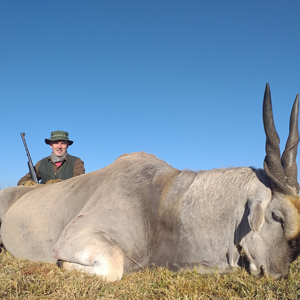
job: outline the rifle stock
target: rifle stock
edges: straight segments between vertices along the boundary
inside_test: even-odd
[[[25,133],[20,133],[20,134],[22,138],[23,142],[26,152],[28,159],[28,166],[30,174],[32,179],[35,183],[39,183],[38,180],[36,171],[31,159],[27,146],[25,139]]]

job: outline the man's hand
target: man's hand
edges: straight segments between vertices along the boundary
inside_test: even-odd
[[[45,183],[48,184],[52,184],[63,181],[64,180],[59,179],[55,179],[53,180],[49,180]]]
[[[32,186],[37,184],[32,180],[28,180],[23,182],[19,185],[24,186]]]

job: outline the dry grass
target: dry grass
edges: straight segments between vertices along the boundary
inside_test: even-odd
[[[14,258],[2,247],[0,255],[0,299],[119,299],[300,299],[300,259],[292,265],[290,276],[286,279],[275,281],[271,278],[255,278],[247,274],[245,270],[241,270],[238,274],[221,276],[217,274],[203,276],[192,271],[180,274],[173,273],[163,268],[146,269],[142,271],[125,275],[121,281],[113,283],[106,283],[96,276],[91,276],[78,272],[70,272],[58,269],[54,264],[36,263]]]

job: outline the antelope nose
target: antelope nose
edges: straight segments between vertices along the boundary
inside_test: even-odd
[[[261,265],[260,269],[262,277],[263,276],[268,277],[268,274],[265,266],[263,265]],[[275,274],[272,273],[271,275],[273,279],[274,278],[276,280],[282,277],[283,277],[282,274],[279,273]]]

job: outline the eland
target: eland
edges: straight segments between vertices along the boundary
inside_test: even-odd
[[[284,152],[280,157],[279,140],[274,123],[269,85],[267,83],[263,103],[263,119],[266,136],[266,156],[264,162],[264,169],[256,169],[248,167],[239,167],[196,172],[178,170],[151,154],[141,152],[122,155],[110,165],[99,170],[76,177],[51,185],[22,186],[6,188],[0,192],[0,205],[1,239],[4,246],[13,256],[33,261],[56,262],[62,267],[70,270],[74,269],[101,276],[108,281],[120,280],[124,273],[141,269],[146,266],[165,266],[175,271],[193,267],[200,273],[211,273],[217,271],[221,273],[232,272],[241,266],[241,255],[245,256],[249,263],[249,273],[256,275],[272,276],[278,278],[287,276],[291,262],[296,259],[300,251],[300,205],[296,158],[299,139],[298,124],[299,94],[297,96],[292,109],[290,120],[290,131]]]

